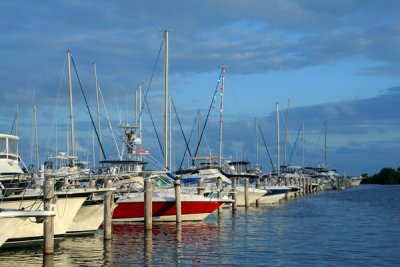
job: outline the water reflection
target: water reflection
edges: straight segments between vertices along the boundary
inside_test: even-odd
[[[205,222],[184,222],[179,224],[173,223],[164,223],[154,224],[152,230],[144,231],[143,224],[119,224],[113,225],[113,248],[115,252],[114,259],[121,259],[116,263],[127,264],[139,264],[144,262],[147,266],[166,265],[177,265],[183,262],[204,262],[202,256],[207,256],[210,245],[215,246],[218,235],[218,225],[214,224],[208,224]],[[204,255],[195,252],[205,250]]]
[[[103,254],[104,266],[111,266],[113,261],[113,253],[112,244],[112,240],[103,240]]]
[[[397,253],[400,249],[400,228],[393,227],[400,224],[400,202],[394,200],[400,198],[400,187],[362,187],[341,192],[326,192],[294,200],[286,201],[282,204],[269,207],[252,207],[245,209],[240,207],[235,211],[226,208],[220,213],[216,212],[202,222],[164,223],[154,223],[152,231],[145,231],[143,223],[113,224],[113,239],[105,243],[101,229],[93,236],[64,238],[56,247],[54,255],[43,257],[41,247],[26,249],[0,250],[0,266],[7,266],[168,266],[207,265],[218,266],[247,265],[300,266],[353,266],[364,264],[371,266],[394,266],[398,265]],[[379,255],[371,253],[379,249]]]
[[[44,255],[43,258],[43,266],[46,267],[53,267],[54,265],[54,255],[52,254],[48,255]]]
[[[145,230],[145,234],[144,241],[145,242],[144,247],[145,247],[144,252],[144,261],[146,266],[153,266],[152,261],[153,263],[153,237],[152,230]]]

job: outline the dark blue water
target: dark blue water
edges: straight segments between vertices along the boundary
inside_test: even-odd
[[[113,224],[113,241],[103,244],[101,229],[95,236],[67,238],[60,242],[53,257],[43,258],[41,249],[0,250],[0,266],[24,265],[37,266],[107,266],[188,266],[192,265],[203,266],[306,266],[400,266],[400,186],[364,185],[343,191],[330,191],[287,201],[275,206],[240,208],[234,213],[229,209],[224,209],[220,215],[212,214],[206,221],[198,223],[184,223],[178,227],[173,223],[153,225],[153,232],[145,233],[142,224]]]

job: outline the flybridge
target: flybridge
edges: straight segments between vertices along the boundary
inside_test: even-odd
[[[19,158],[18,151],[18,141],[20,140],[18,136],[11,135],[5,134],[0,134],[0,175],[9,174],[22,174],[23,172],[21,168],[18,163]]]

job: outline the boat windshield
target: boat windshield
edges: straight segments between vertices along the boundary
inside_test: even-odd
[[[155,187],[168,187],[168,188],[173,186],[173,183],[172,183],[170,178],[164,176],[158,175],[155,175],[148,177],[152,180]]]
[[[9,149],[8,153],[17,155],[18,153],[18,142],[19,141],[10,139],[8,140],[9,144],[9,148],[7,149]]]
[[[6,148],[6,143],[7,139],[5,139],[1,138],[0,141],[0,153],[2,153],[2,154],[7,152],[6,150],[7,146]]]

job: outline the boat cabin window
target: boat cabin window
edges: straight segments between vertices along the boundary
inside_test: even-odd
[[[18,141],[16,140],[9,139],[8,141],[9,145],[8,149],[9,149],[8,153],[10,154],[14,154],[17,155],[18,153]]]
[[[6,148],[7,149],[6,145],[7,139],[0,139],[0,153],[5,153],[7,152]]]

